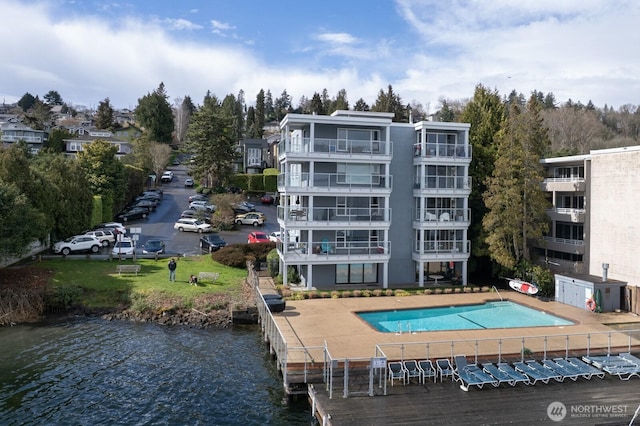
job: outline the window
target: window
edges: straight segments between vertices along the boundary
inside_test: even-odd
[[[352,284],[373,283],[377,283],[377,264],[371,263],[364,264],[336,264],[336,284]]]
[[[260,148],[248,148],[247,151],[247,165],[250,166],[260,166],[262,162],[262,153]]]
[[[558,238],[570,240],[583,240],[583,224],[574,223],[556,222],[556,233],[555,237]]]
[[[365,152],[371,152],[373,147],[374,152],[379,150],[378,142],[379,140],[379,131],[371,129],[359,129],[339,128],[337,132],[337,141],[338,151],[347,151],[351,150]],[[374,145],[373,142],[377,142]]]
[[[373,184],[378,185],[380,182],[380,164],[366,164],[344,163],[337,163],[337,183],[342,184],[363,184],[368,185]]]

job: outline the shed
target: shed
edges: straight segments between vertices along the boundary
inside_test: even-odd
[[[624,289],[627,283],[619,281],[606,279],[598,276],[574,274],[576,275],[562,274],[555,274],[555,301],[584,309],[589,309],[588,304],[589,300],[596,299],[596,291],[600,290],[602,297],[601,308],[603,312],[612,312],[621,309],[625,306],[624,301]]]

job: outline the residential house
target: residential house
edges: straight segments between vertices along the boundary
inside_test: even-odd
[[[48,139],[49,134],[47,131],[39,130],[35,130],[13,118],[8,120],[7,122],[0,123],[0,140],[4,147],[21,140],[26,142],[29,148],[32,153],[37,153],[43,148],[44,144]]]
[[[118,148],[116,155],[119,158],[132,152],[132,147],[129,141],[120,139],[113,136],[112,132],[104,130],[90,130],[82,128],[79,128],[75,137],[70,139],[64,139],[65,145],[65,151],[67,155],[74,156],[79,152],[83,150],[84,145],[89,144],[98,139],[108,142],[114,145]]]
[[[431,122],[409,123],[392,123],[393,113],[350,111],[337,111],[329,116],[289,114],[281,121],[281,138],[278,149],[279,170],[278,187],[280,198],[277,212],[282,241],[277,246],[285,282],[290,282],[291,271],[295,270],[305,288],[327,289],[374,286],[384,288],[400,285],[437,285],[443,282],[466,284],[470,246],[467,235],[470,219],[468,200],[471,188],[468,170],[471,159],[471,151],[468,139],[470,124]]]

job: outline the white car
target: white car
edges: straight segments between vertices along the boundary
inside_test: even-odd
[[[206,210],[210,212],[214,212],[216,210],[216,206],[204,200],[196,200],[191,202],[190,201],[189,207],[190,209],[197,210]]]
[[[135,251],[135,241],[129,238],[122,238],[116,241],[112,249],[112,256],[118,257],[129,256],[133,255]]]
[[[162,176],[161,178],[161,182],[171,182],[173,179],[173,172],[171,171],[165,171]]]
[[[85,231],[85,235],[93,236],[101,241],[103,247],[107,247],[116,240],[116,233],[115,229],[108,229],[99,229],[86,232]]]
[[[118,222],[106,222],[108,223],[103,223],[96,226],[94,229],[100,229],[102,228],[113,229],[118,232],[116,233],[122,234],[126,234],[126,229],[124,225],[122,223]]]
[[[174,225],[174,229],[184,233],[186,231],[202,233],[205,232],[211,232],[212,230],[211,225],[193,218],[180,218]]]
[[[274,232],[271,232],[269,235],[269,240],[273,242],[279,242],[282,240],[280,239],[281,233],[278,231]]]
[[[55,253],[61,253],[65,256],[74,251],[89,251],[93,253],[98,253],[103,243],[94,236],[86,235],[77,235],[69,238],[63,241],[58,242],[54,244],[53,249]]]

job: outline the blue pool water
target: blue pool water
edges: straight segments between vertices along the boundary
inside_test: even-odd
[[[445,307],[367,312],[357,313],[361,318],[380,332],[408,332],[429,331],[490,329],[572,325],[571,321],[509,301],[498,301],[481,304]]]

